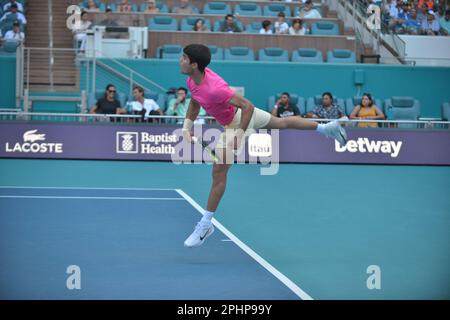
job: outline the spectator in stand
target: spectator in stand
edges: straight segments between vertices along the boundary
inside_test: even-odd
[[[128,3],[128,0],[122,0],[118,6],[118,7],[117,11],[122,13],[125,12],[132,12],[132,5]]]
[[[120,102],[116,98],[116,89],[114,85],[108,84],[106,88],[104,97],[98,100],[95,105],[91,108],[90,113],[93,114],[125,114],[127,113],[126,109],[121,107]],[[111,121],[115,121],[115,119],[111,117]]]
[[[412,8],[409,14],[409,18],[405,21],[404,26],[405,33],[415,35],[419,34],[422,25],[422,21],[418,19],[417,13],[416,9]]]
[[[227,32],[231,33],[238,32],[242,32],[242,31],[238,26],[234,20],[234,16],[231,14],[227,14],[225,17],[224,23],[221,26],[219,30],[221,32]]]
[[[425,9],[425,11],[429,10],[433,10],[434,6],[434,1],[432,0],[418,0],[418,5],[417,3],[418,8]]]
[[[114,20],[111,7],[110,9],[108,6],[105,11],[105,19],[100,22],[99,25],[109,27],[116,27],[120,25]]]
[[[262,27],[259,32],[261,34],[273,34],[272,27],[272,23],[268,20],[264,20],[262,23]]]
[[[0,20],[0,23],[4,20],[10,15],[15,15],[15,20],[19,20],[22,25],[24,25],[28,22],[23,14],[23,13],[20,12],[19,13],[17,4],[11,4],[10,9],[10,11],[5,12]]]
[[[307,113],[305,117],[308,118],[312,118],[333,119],[337,119],[345,116],[343,109],[339,106],[335,105],[333,102],[333,95],[329,92],[325,92],[322,96],[322,104],[315,107],[312,111]]]
[[[145,123],[146,122],[153,122],[154,119],[150,119],[152,115],[165,115],[157,103],[152,99],[146,99],[144,96],[144,89],[138,85],[133,88],[133,94],[135,101],[131,102],[132,109],[132,113],[141,115]],[[155,122],[160,122],[158,118]]]
[[[350,119],[361,120],[365,119],[368,120],[384,120],[385,116],[383,112],[374,104],[373,99],[371,95],[367,93],[362,95],[361,105],[355,106],[351,113],[349,117]],[[358,127],[365,128],[375,128],[379,125],[375,122],[358,122]]]
[[[172,12],[174,13],[181,14],[193,14],[194,12],[194,10],[192,6],[190,5],[189,0],[180,0],[180,4],[174,8],[173,8]]]
[[[450,33],[450,10],[448,10],[445,12],[445,16],[441,18],[439,22],[441,29],[441,34],[443,35],[447,35],[447,37]]]
[[[193,27],[193,31],[202,32],[206,32],[210,31],[206,25],[205,26],[204,20],[199,18],[199,19],[196,20]]]
[[[318,10],[317,10],[313,8],[313,4],[311,0],[307,0],[305,3],[304,7],[300,12],[298,16],[298,18],[303,19],[321,19],[322,17]]]
[[[10,10],[11,5],[13,5],[13,4],[17,5],[17,9],[18,11],[23,13],[24,11],[23,5],[15,0],[9,0],[3,7],[3,11],[6,12]]]
[[[283,12],[279,12],[278,15],[278,19],[275,23],[274,25],[276,34],[288,34],[289,29],[289,25],[286,23],[285,18],[285,13]]]
[[[147,7],[144,12],[147,13],[159,13],[160,11],[160,10],[156,5],[156,0],[148,0],[147,3]]]
[[[272,115],[277,117],[279,118],[283,118],[293,116],[300,116],[300,112],[297,106],[294,104],[290,102],[290,94],[287,92],[283,92],[280,98],[275,105],[272,110]]]
[[[183,123],[185,117],[190,103],[191,99],[187,97],[188,90],[183,87],[177,88],[176,98],[172,98],[169,102],[168,108],[167,109],[166,114],[172,116],[179,116],[184,117],[181,119],[177,119],[177,123]],[[205,110],[201,106],[199,116],[206,116],[207,114]],[[199,122],[204,123],[204,120]]]
[[[306,33],[306,29],[303,25],[302,20],[298,19],[294,19],[292,22],[292,26],[289,29],[289,34],[292,35],[305,35]]]
[[[19,21],[15,21],[13,24],[13,29],[6,32],[4,38],[4,40],[16,40],[20,42],[21,43],[25,40],[25,36],[23,32],[20,31],[20,23]]]
[[[422,34],[427,35],[438,35],[438,34],[440,30],[439,22],[435,19],[435,13],[431,10],[430,10],[427,15],[427,19],[423,21],[422,26],[422,31],[421,29]]]
[[[82,11],[80,18],[82,18],[74,24],[72,31],[77,42],[81,42],[80,48],[81,52],[84,52],[86,44],[87,36],[87,30],[91,27],[92,23],[93,22],[89,21],[89,17],[87,11]]]
[[[90,12],[100,12],[100,10],[97,6],[96,2],[93,0],[88,0],[86,10]]]

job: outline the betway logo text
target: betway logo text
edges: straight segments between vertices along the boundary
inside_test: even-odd
[[[367,138],[359,138],[356,140],[349,140],[345,146],[341,146],[336,140],[335,143],[335,152],[343,152],[347,151],[353,153],[359,152],[364,153],[381,153],[390,154],[391,157],[395,158],[399,155],[402,145],[402,141],[378,141],[370,140]]]
[[[13,143],[6,142],[5,147],[5,151],[11,153],[63,153],[63,144],[59,143],[37,142],[38,141],[46,141],[46,135],[44,134],[37,133],[37,129],[26,131],[23,136],[24,143],[17,142]]]

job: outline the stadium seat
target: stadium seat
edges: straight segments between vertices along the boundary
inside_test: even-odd
[[[323,57],[322,52],[313,48],[300,48],[298,49],[293,51],[292,56],[292,61],[295,62],[302,62],[315,63],[313,62],[322,63],[323,61]]]
[[[289,58],[288,51],[284,49],[280,48],[263,48],[259,50],[259,61],[269,61],[284,62],[288,62]]]
[[[204,14],[217,15],[222,15],[231,14],[231,10],[230,5],[223,2],[209,2],[204,5],[203,12]]]
[[[156,5],[157,8],[159,8],[159,12],[162,13],[169,13],[168,6],[160,2],[157,2]],[[139,7],[139,11],[142,12],[143,12],[147,9],[148,5],[147,3],[142,3]]]
[[[214,45],[208,45],[209,48],[211,52],[211,57],[212,61],[217,60],[224,60],[224,55],[223,48],[218,47]]]
[[[450,121],[450,102],[446,102],[442,104],[441,116],[443,120],[448,121]]]
[[[345,101],[345,111],[347,115],[350,115],[354,108],[356,106],[361,104],[362,96],[355,96],[352,98],[347,98]],[[383,112],[384,112],[382,101],[379,99],[374,98],[376,97],[372,97],[375,105]]]
[[[260,30],[262,27],[262,23],[258,21],[256,21],[246,25],[245,31],[246,33],[259,34]]]
[[[306,101],[304,97],[301,97],[296,94],[291,94],[290,92],[290,102],[294,104],[298,107],[301,114],[302,115],[304,115],[306,110]],[[274,106],[278,100],[281,96],[281,93],[276,94],[278,95],[269,96],[268,100],[267,111],[271,112]]]
[[[277,16],[279,12],[284,12],[287,18],[291,16],[291,11],[289,6],[286,6],[282,4],[269,4],[265,6],[264,7],[263,12],[263,16],[271,17],[275,17]]]
[[[183,48],[179,45],[173,45],[167,44],[169,45],[163,45],[162,47],[158,47],[156,50],[156,58],[167,59],[174,59],[178,60],[181,56],[183,51],[182,50]]]
[[[8,53],[16,53],[17,48],[20,44],[20,42],[16,40],[5,40],[3,44],[3,50]]]
[[[335,49],[327,52],[327,62],[330,63],[356,63],[356,56],[354,52],[350,50],[342,49]]]
[[[317,95],[313,97],[309,97],[306,102],[306,113],[310,112],[317,106],[318,106],[322,104],[322,95]],[[345,104],[344,99],[333,96],[333,103],[341,107],[344,111],[345,113]]]
[[[231,47],[229,48],[225,48],[224,53],[224,60],[240,61],[244,60],[245,61],[254,61],[255,59],[253,50],[247,47]]]
[[[412,97],[395,96],[385,100],[385,109],[388,114],[388,120],[418,120],[420,113],[420,102]],[[397,125],[400,128],[417,128],[417,124],[409,124],[401,123]]]
[[[238,16],[262,16],[262,10],[260,6],[255,3],[240,3],[235,6],[234,10],[234,14]]]
[[[225,21],[223,20],[218,20],[214,22],[213,30],[214,32],[218,32],[221,26],[223,26],[223,25]],[[235,19],[234,20],[235,23],[243,32],[244,28],[242,24],[239,20]]]
[[[311,34],[314,35],[327,35],[331,36],[340,34],[338,24],[328,21],[320,21],[322,22],[318,22],[312,23],[311,28]]]
[[[183,18],[181,21],[180,30],[183,31],[192,31],[195,23],[198,20],[196,19],[201,19],[203,20],[206,27],[210,30],[211,30],[211,24],[209,19],[202,17],[186,17],[188,18]]]
[[[169,16],[155,16],[149,20],[149,24],[148,25],[150,30],[163,30],[174,31],[178,30],[178,27],[177,20]]]

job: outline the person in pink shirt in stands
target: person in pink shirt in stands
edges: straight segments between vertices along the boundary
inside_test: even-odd
[[[253,129],[286,129],[315,130],[329,137],[336,139],[341,145],[345,145],[347,139],[346,132],[338,121],[321,124],[298,117],[277,118],[267,112],[257,108],[247,99],[230,88],[226,81],[217,74],[207,67],[211,60],[211,52],[207,46],[200,44],[190,44],[183,49],[183,54],[179,60],[181,73],[188,75],[187,85],[191,92],[192,96],[183,125],[183,136],[186,141],[192,143],[192,127],[202,107],[225,128],[224,132],[220,135],[215,152],[220,161],[213,164],[213,181],[207,204],[207,210],[193,232],[183,244],[187,247],[197,247],[204,243],[205,239],[213,233],[214,229],[211,220],[225,191],[227,174],[233,160],[230,156],[230,151],[240,152],[243,138]]]

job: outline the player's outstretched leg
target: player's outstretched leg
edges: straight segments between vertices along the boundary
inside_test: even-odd
[[[338,141],[341,145],[345,145],[347,141],[347,135],[345,130],[342,126],[340,121],[349,120],[345,117],[330,122],[325,124],[319,124],[314,121],[307,120],[303,118],[295,116],[292,117],[280,118],[272,116],[268,125],[264,128],[271,129],[289,129],[312,130],[316,130],[321,133],[328,137],[333,138]]]
[[[225,191],[227,179],[227,173],[232,164],[227,164],[225,161],[225,149],[217,149],[216,153],[222,161],[222,163],[214,163],[213,166],[212,176],[213,180],[208,200],[207,209],[202,219],[197,224],[193,233],[188,237],[184,243],[185,247],[196,247],[202,245],[208,236],[209,237],[214,231],[214,227],[211,221],[214,213],[216,211],[220,201]]]

